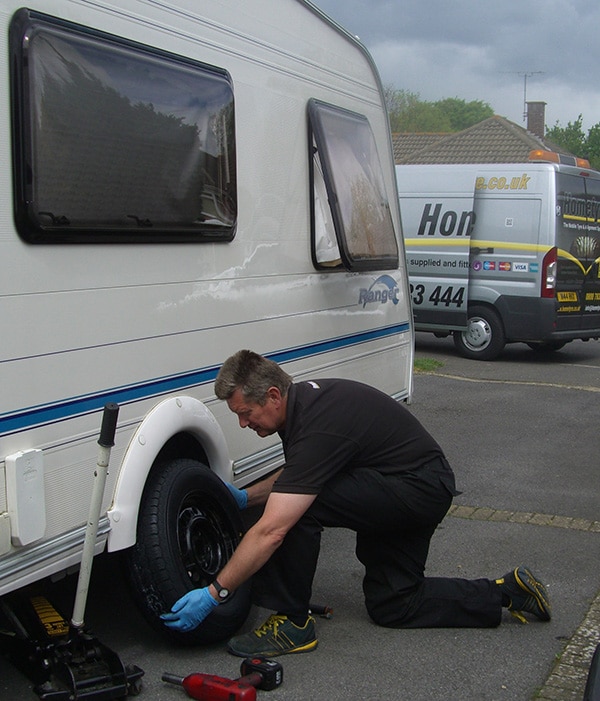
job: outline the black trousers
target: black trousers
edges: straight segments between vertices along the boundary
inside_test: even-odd
[[[365,568],[363,586],[366,608],[373,621],[382,626],[398,628],[449,627],[492,627],[500,624],[502,607],[499,587],[489,579],[427,578],[424,573],[431,537],[449,509],[455,490],[453,473],[445,459],[438,458],[412,472],[394,476],[384,476],[371,469],[358,469],[338,475],[329,482],[306,513],[288,533],[283,543],[267,563],[253,578],[254,603],[288,615],[306,616],[309,606],[313,579],[317,564],[323,527],[342,527],[356,531],[356,556]]]

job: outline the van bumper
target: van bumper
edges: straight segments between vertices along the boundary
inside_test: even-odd
[[[500,296],[496,301],[495,306],[502,319],[505,331],[507,342],[541,342],[555,340],[568,341],[578,339],[586,340],[600,337],[600,315],[595,315],[597,324],[591,323],[590,315],[571,315],[557,316],[557,304],[555,299],[536,298],[516,296]]]

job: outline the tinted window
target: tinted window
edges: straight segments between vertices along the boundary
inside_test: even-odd
[[[11,27],[11,44],[14,60],[13,89],[17,224],[21,235],[31,241],[143,241],[226,240],[233,238],[236,219],[236,186],[233,91],[226,72],[23,10],[16,15]]]
[[[588,183],[583,177],[558,173],[557,178],[557,236],[559,280],[564,283],[575,283],[582,280],[590,272],[594,261],[600,254],[600,194],[596,180]]]
[[[368,269],[392,269],[398,266],[398,247],[385,189],[383,174],[372,130],[366,117],[323,103],[311,101],[309,105],[312,188],[313,259],[317,267],[343,266],[349,270]]]

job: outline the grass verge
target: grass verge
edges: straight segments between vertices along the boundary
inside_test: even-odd
[[[434,372],[444,365],[444,363],[440,361],[434,359],[428,358],[418,358],[414,360],[413,368],[415,372],[419,372],[426,373]]]

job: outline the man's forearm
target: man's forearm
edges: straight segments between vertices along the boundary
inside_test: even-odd
[[[282,471],[281,468],[271,475],[260,481],[246,488],[248,499],[247,507],[257,506],[265,504],[271,492],[274,483]]]
[[[256,525],[245,534],[231,558],[218,575],[218,581],[221,586],[233,591],[255,574],[269,559],[282,542],[282,538],[262,533]],[[211,585],[210,590],[212,595],[216,598],[216,589]]]
[[[233,591],[260,569],[283,542],[287,533],[310,506],[316,497],[315,495],[273,493],[267,501],[264,512],[259,520],[245,534],[229,561],[217,576],[220,586]],[[210,586],[211,594],[215,593],[214,586]]]

